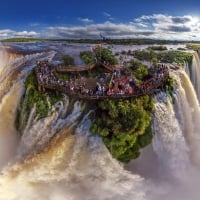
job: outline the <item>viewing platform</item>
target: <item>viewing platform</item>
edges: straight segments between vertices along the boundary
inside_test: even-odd
[[[114,70],[109,73],[103,77],[100,78],[94,77],[87,78],[82,76],[82,77],[71,80],[64,81],[56,76],[56,72],[68,72],[87,71],[91,66],[80,67],[84,69],[75,70],[79,67],[69,67],[69,71],[66,71],[66,68],[60,68],[52,66],[50,63],[42,61],[43,62],[38,62],[37,66],[35,67],[35,71],[38,83],[38,89],[42,92],[48,89],[61,92],[73,97],[80,99],[91,100],[114,99],[126,99],[139,97],[139,96],[152,94],[157,88],[162,87],[165,81],[169,75],[168,64],[159,64],[156,69],[152,73],[150,78],[138,84],[135,83],[132,75],[130,74],[126,75],[121,72],[120,69]]]
[[[77,66],[66,66],[68,67],[64,66],[59,66],[55,67],[55,70],[58,72],[80,72],[90,70],[94,68],[95,66],[95,64],[90,64],[92,65]]]

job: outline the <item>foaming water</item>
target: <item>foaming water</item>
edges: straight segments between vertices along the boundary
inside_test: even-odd
[[[7,53],[3,45],[0,43],[0,72],[1,74],[4,68],[5,68],[9,61],[9,58]]]
[[[16,152],[18,142],[19,138],[17,136],[17,132],[15,128],[15,120],[17,107],[21,96],[23,92],[23,90],[22,83],[17,83],[19,84],[14,85],[8,93],[4,96],[0,105],[0,169],[4,166],[9,162],[11,158],[13,158]]]
[[[173,102],[170,97],[163,93],[158,94],[155,98],[155,111],[153,117],[153,128],[155,133],[152,144],[143,151],[139,159],[130,163],[127,167],[130,171],[140,174],[148,184],[149,188],[147,199],[152,200],[180,200],[186,200],[190,199],[194,200],[198,200],[200,195],[198,187],[200,183],[200,172],[199,174],[200,167],[199,163],[200,159],[200,152],[199,148],[200,144],[199,135],[199,119],[200,121],[199,103],[193,86],[188,76],[183,70],[170,73],[176,81],[177,88],[175,92],[175,98]]]
[[[41,199],[44,200],[65,200],[63,199],[75,200],[84,199],[91,200],[95,199],[100,200],[111,199],[122,200],[131,197],[138,200],[142,200],[146,199],[145,194],[145,190],[143,187],[143,180],[140,176],[128,173],[117,161],[112,158],[99,137],[91,136],[88,130],[90,125],[90,121],[84,118],[75,130],[75,135],[71,135],[72,128],[63,131],[54,138],[49,146],[42,152],[26,160],[22,163],[14,166],[0,176],[0,199],[10,200],[15,199],[25,200],[27,198],[31,200]]]
[[[195,89],[197,96],[200,102],[200,77],[199,79],[200,75],[200,61],[198,53],[195,51],[193,54],[192,66],[191,67],[190,73],[190,77]]]
[[[72,104],[67,96],[61,101],[51,108],[47,117],[37,121],[37,115],[33,107],[27,124],[22,126],[21,138],[16,137],[17,133],[14,127],[14,123],[17,105],[23,90],[22,85],[17,81],[23,79],[10,75],[14,72],[18,74],[18,68],[15,66],[27,65],[31,68],[35,63],[37,59],[52,59],[56,52],[49,53],[43,53],[27,56],[24,60],[20,58],[12,60],[9,65],[11,68],[7,71],[3,71],[0,76],[0,81],[3,85],[6,76],[15,77],[16,84],[9,86],[4,85],[7,92],[2,95],[2,100],[0,104],[0,143],[3,142],[0,146],[0,166],[1,170],[0,179],[0,200],[78,200],[82,199],[87,200],[167,200],[199,200],[200,193],[199,191],[200,177],[199,172],[200,162],[200,157],[199,122],[200,118],[199,103],[195,90],[188,76],[189,72],[188,66],[185,66],[187,74],[183,71],[170,72],[175,79],[177,87],[173,104],[171,100],[165,93],[161,93],[155,97],[155,111],[153,115],[153,128],[155,132],[152,145],[143,150],[142,154],[139,159],[132,161],[127,168],[129,171],[125,170],[123,165],[113,159],[99,137],[91,134],[89,130],[91,123],[88,116],[90,112],[86,113],[85,107],[83,103],[79,101],[75,102],[71,109]],[[15,159],[9,166],[6,164]],[[1,63],[7,63],[6,60]]]
[[[192,161],[199,165],[200,167],[200,136],[199,132],[200,128],[200,111],[199,102],[196,94],[192,84],[189,79],[187,75],[184,71],[180,71],[179,74],[179,78],[176,79],[179,86],[179,87],[176,94],[176,98],[175,111],[181,125],[181,128],[183,132],[183,134],[190,148],[190,155],[192,159]]]
[[[22,56],[23,55],[15,56],[11,55],[13,54],[8,54],[5,49],[3,45],[2,46],[0,42],[0,85],[1,83],[0,92],[0,101],[2,98],[16,82],[24,78],[29,70],[34,67],[37,60],[47,60],[45,59],[51,60],[55,55],[55,51],[36,53],[28,55]]]
[[[184,62],[183,66],[182,66],[184,70],[187,74],[190,78],[190,69],[191,71],[189,64],[186,62]],[[195,58],[196,57],[193,57],[193,61]],[[194,64],[194,61],[193,62]],[[192,68],[193,68],[193,67],[192,66]]]
[[[64,109],[63,108],[64,105],[63,102],[58,102],[53,108],[51,112],[47,117],[35,122],[31,124],[31,126],[28,124],[24,131],[20,142],[18,154],[19,157],[23,157],[27,155],[31,155],[39,151],[45,147],[55,135],[56,134],[63,129],[70,127],[72,127],[76,125],[78,121],[77,121],[80,116],[82,112],[81,109],[81,105],[79,101],[77,101],[74,106],[74,108],[72,112],[64,118],[60,118]],[[68,103],[66,103],[65,106],[68,107]]]
[[[157,162],[163,165],[162,171],[166,180],[163,184],[160,178],[151,180],[152,182],[152,187],[155,183],[156,188],[153,187],[152,199],[157,200],[162,199],[166,200],[170,199],[175,200],[180,199],[185,200],[189,199],[198,200],[200,193],[197,185],[200,185],[200,177],[199,172],[200,168],[200,151],[199,147],[200,143],[199,136],[199,124],[200,116],[199,103],[193,86],[188,76],[184,71],[180,70],[173,74],[177,84],[177,88],[175,96],[175,101],[173,105],[169,98],[164,98],[165,100],[161,102],[157,101],[155,109],[154,124],[155,136],[153,140],[153,147],[159,161]]]
[[[155,110],[153,124],[154,129],[155,133],[153,141],[153,147],[158,157],[160,162],[164,167],[168,168],[167,170],[175,175],[182,175],[189,163],[189,159],[188,154],[189,149],[186,144],[184,136],[182,133],[181,127],[177,118],[176,118],[172,104],[169,99],[170,98],[164,97],[162,98],[166,98],[164,101],[160,102],[157,99],[155,105]],[[166,94],[162,94],[160,95],[164,95]]]

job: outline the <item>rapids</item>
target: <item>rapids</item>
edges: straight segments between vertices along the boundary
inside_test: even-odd
[[[155,108],[152,125],[155,133],[153,143],[143,150],[140,157],[125,166],[113,159],[99,137],[90,134],[89,128],[92,123],[88,117],[91,111],[86,110],[83,102],[74,102],[71,109],[68,96],[64,96],[62,101],[58,102],[44,119],[36,120],[36,113],[33,107],[27,124],[19,134],[14,127],[17,107],[24,90],[23,81],[29,71],[38,59],[53,59],[56,53],[55,51],[46,51],[12,58],[1,46],[0,57],[0,82],[1,86],[0,113],[0,200],[95,200],[185,200],[199,200],[200,192],[198,186],[200,182],[200,140],[199,135],[200,125],[199,121],[200,117],[198,87],[199,74],[192,70],[200,70],[200,62],[194,61],[191,69],[187,68],[186,72],[182,70],[169,71],[176,81],[176,88],[173,101],[166,93],[160,93],[155,96]],[[196,78],[191,74],[196,74]]]

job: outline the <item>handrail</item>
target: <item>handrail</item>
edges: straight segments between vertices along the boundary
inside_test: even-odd
[[[95,64],[90,64],[92,65],[77,66],[56,66],[55,68],[57,72],[78,72],[90,70],[94,68],[95,66]]]
[[[159,80],[155,81],[152,78],[142,83],[142,85],[136,89],[137,88],[133,88],[135,89],[133,94],[113,94],[107,95],[109,94],[103,95],[96,95],[98,94],[92,95],[87,94],[82,94],[76,91],[72,91],[68,88],[60,85],[58,84],[46,84],[40,81],[38,74],[36,73],[38,84],[42,85],[44,88],[59,91],[65,93],[76,98],[90,100],[94,100],[111,99],[125,99],[137,97],[144,95],[150,94],[153,90],[161,86],[162,86],[163,83],[169,75],[168,69],[167,71],[166,69],[163,75]]]
[[[101,62],[99,63],[105,68],[111,72],[113,72],[115,67],[116,66],[108,65],[105,64]]]

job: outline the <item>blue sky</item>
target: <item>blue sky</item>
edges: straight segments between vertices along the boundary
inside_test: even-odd
[[[7,0],[2,2],[1,1],[0,22],[0,39],[15,37],[71,38],[98,38],[100,33],[105,36],[111,38],[153,38],[157,39],[200,40],[200,18],[199,14],[200,6],[200,1],[194,0],[137,0],[102,0],[98,1],[92,0],[24,0]]]

